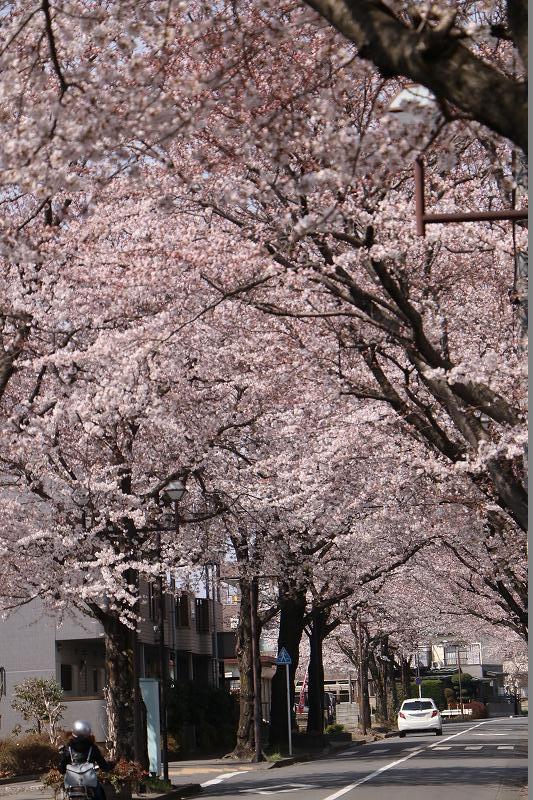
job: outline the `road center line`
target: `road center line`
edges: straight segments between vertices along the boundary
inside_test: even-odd
[[[433,749],[458,736],[469,732],[489,722],[485,721],[452,735],[434,744],[419,749],[393,762],[387,764],[356,782],[345,787],[332,794],[327,796],[324,800],[335,800],[386,771],[406,761],[427,750]]]

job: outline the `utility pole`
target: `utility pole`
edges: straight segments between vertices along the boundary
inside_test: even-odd
[[[357,624],[358,636],[359,670],[359,715],[362,732],[365,736],[367,732],[366,721],[366,713],[364,697],[363,663],[362,633],[361,628],[361,614],[359,611]]]
[[[262,717],[261,696],[261,672],[260,653],[258,652],[257,629],[258,578],[254,576],[250,582],[250,622],[252,646],[253,679],[254,701],[254,736],[255,748],[254,761],[258,763],[262,759],[261,736],[261,721]]]
[[[160,689],[161,731],[162,745],[163,779],[169,781],[168,762],[168,737],[167,714],[167,659],[165,653],[165,638],[164,631],[165,609],[165,601],[163,577],[161,569],[161,533],[157,532],[157,549],[159,560],[160,572],[158,580],[159,622],[159,655]]]
[[[212,644],[213,682],[215,687],[219,688],[219,662],[217,632],[217,622],[216,617],[218,596],[218,565],[215,563],[205,565],[206,596],[207,600],[211,599],[213,629],[212,636]]]
[[[459,698],[461,713],[462,718],[464,718],[464,707],[462,695],[461,671],[460,651],[460,647],[461,646],[457,645],[457,654],[458,674]]]
[[[417,679],[419,698],[420,700],[422,696],[421,684],[420,675],[420,666],[419,653],[417,648],[416,657]]]

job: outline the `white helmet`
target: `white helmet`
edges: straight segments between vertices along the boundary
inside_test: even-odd
[[[92,731],[91,726],[89,722],[85,720],[76,720],[73,725],[72,731],[74,736],[79,736],[86,737],[90,736]]]

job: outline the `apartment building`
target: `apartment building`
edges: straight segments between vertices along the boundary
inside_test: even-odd
[[[106,739],[106,720],[104,690],[106,684],[104,634],[102,626],[88,615],[74,611],[61,620],[47,613],[38,600],[16,610],[5,620],[0,620],[0,666],[5,672],[5,695],[0,698],[0,738],[6,736],[19,724],[24,730],[27,725],[11,707],[14,686],[29,677],[55,678],[63,688],[65,709],[61,725],[68,729],[75,719],[82,718],[90,721],[98,742]],[[220,603],[213,597],[202,597],[185,590],[164,596],[163,611],[165,651],[168,662],[168,674],[176,682],[196,681],[203,684],[218,685],[224,664],[217,655],[217,631],[221,630],[222,618]],[[159,650],[159,624],[161,604],[156,588],[152,584],[141,583],[141,620],[138,630],[139,654],[141,677],[158,678],[160,673]]]

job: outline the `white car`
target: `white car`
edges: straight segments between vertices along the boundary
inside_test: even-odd
[[[416,732],[433,731],[438,735],[442,735],[442,717],[433,699],[431,698],[414,698],[408,699],[403,702],[398,715],[398,724],[399,736],[403,738],[407,732]]]

